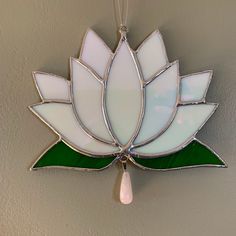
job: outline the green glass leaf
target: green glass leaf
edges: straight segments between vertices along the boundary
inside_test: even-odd
[[[36,169],[44,167],[60,167],[79,168],[91,170],[96,170],[103,169],[107,167],[114,161],[115,157],[94,158],[86,156],[75,151],[69,147],[64,143],[60,141],[54,145],[42,155],[42,157],[33,165],[32,169]]]
[[[166,156],[149,159],[147,158],[141,158],[133,157],[134,163],[140,167],[142,167],[150,169],[164,170],[180,168],[196,167],[205,166],[213,166],[226,167],[226,165],[217,155],[217,154],[208,147],[196,140],[194,140],[187,146],[183,149],[175,153]]]

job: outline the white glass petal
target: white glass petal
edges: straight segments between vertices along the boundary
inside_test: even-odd
[[[113,131],[118,139],[123,145],[128,143],[128,142],[132,137],[137,127],[141,110],[142,99],[141,84],[139,76],[135,62],[130,48],[127,42],[123,40],[118,47],[118,51],[117,51],[111,67],[108,79],[106,95],[106,99],[107,111]]]
[[[100,156],[101,155],[109,155],[114,152],[118,151],[118,148],[98,141],[90,137],[83,131],[81,127],[78,123],[73,113],[72,104],[54,103],[46,103],[44,104],[35,105],[31,107],[32,111],[57,133],[61,136],[64,141],[79,151],[83,152],[87,154],[96,155]]]
[[[111,51],[101,38],[93,31],[92,30],[88,30],[86,34],[84,39],[83,44],[80,55],[80,59],[96,71],[96,72],[99,76],[103,77],[108,64],[109,60],[111,57],[112,53]]]
[[[205,72],[193,74],[186,76],[182,77],[181,82],[181,102],[195,102],[204,101],[205,99],[206,93],[211,80],[212,75],[212,71],[207,71]]]
[[[139,47],[137,51],[137,55],[143,74],[145,80],[149,79],[151,77],[166,65],[168,62],[167,56],[163,40],[161,35],[159,31],[154,31],[148,38],[144,40],[144,41]]]
[[[79,118],[85,127],[93,134],[100,138],[110,141],[112,141],[107,129],[105,123],[102,110],[102,83],[82,64],[76,59],[72,58],[71,63],[72,88],[73,94],[72,98],[75,106],[75,109]]]
[[[218,105],[212,104],[201,104],[197,105],[193,105],[179,106],[176,115],[172,123],[168,129],[160,137],[148,144],[144,146],[134,149],[134,153],[141,155],[148,156],[156,156],[169,153],[180,150],[184,146],[190,142],[198,131],[205,123],[210,117],[213,113],[217,106]]]
[[[171,122],[176,111],[177,102],[179,91],[179,69],[178,62],[176,62],[159,76],[149,84],[145,87],[146,91],[145,113],[141,129],[139,134],[136,140],[135,139],[135,144],[144,142],[149,139],[159,135]]]
[[[65,78],[54,75],[41,72],[34,72],[33,76],[39,93],[43,101],[44,100],[52,100],[54,101],[59,100],[70,101],[70,88],[69,86],[70,82],[66,79]]]

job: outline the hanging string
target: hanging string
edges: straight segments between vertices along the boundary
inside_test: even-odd
[[[127,32],[128,30],[127,26],[128,10],[128,0],[114,0],[115,16],[120,32]]]

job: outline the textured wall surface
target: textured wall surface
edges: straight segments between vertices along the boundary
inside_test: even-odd
[[[116,194],[117,190],[116,182],[120,171],[116,165],[103,172],[95,173],[86,173],[62,170],[43,170],[29,173],[28,168],[37,157],[56,137],[48,128],[31,114],[26,106],[40,101],[31,76],[31,71],[39,70],[67,77],[69,72],[68,63],[69,57],[78,55],[83,35],[88,27],[93,28],[113,49],[117,41],[117,30],[114,18],[112,1],[106,0],[0,0],[0,163],[0,236],[39,236],[43,235],[52,236],[137,236],[141,235],[150,236],[154,235],[167,236],[208,236],[235,235],[236,229],[236,124],[236,38],[235,15],[236,1],[226,0],[150,0],[146,1],[130,0],[130,8],[128,21],[130,30],[129,37],[130,44],[134,48],[152,31],[158,27],[162,32],[170,61],[179,59],[181,75],[209,69],[214,69],[214,77],[207,96],[208,101],[219,102],[220,106],[214,116],[197,136],[216,150],[229,165],[229,169],[205,168],[161,173],[159,172],[146,172],[130,166],[134,192],[134,203],[128,206],[121,205],[117,200]]]

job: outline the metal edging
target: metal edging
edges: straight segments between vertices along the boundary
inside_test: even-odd
[[[129,156],[130,161],[137,165],[133,159],[132,156],[138,157],[143,154],[136,153],[132,150],[138,147],[143,146],[159,138],[171,125],[177,113],[178,106],[183,106],[205,104],[205,99],[208,88],[211,81],[212,71],[205,71],[184,76],[180,76],[178,71],[178,84],[175,111],[168,123],[163,129],[162,131],[145,141],[144,141],[139,144],[133,144],[138,135],[142,126],[145,113],[145,103],[146,98],[145,91],[145,87],[149,85],[154,79],[158,79],[160,75],[170,68],[173,64],[178,62],[169,63],[168,60],[167,55],[162,36],[158,30],[156,30],[149,35],[140,45],[136,51],[131,49],[127,41],[126,32],[121,31],[121,37],[114,54],[100,37],[92,30],[88,29],[83,39],[83,40],[80,52],[80,58],[78,59],[71,58],[70,63],[71,78],[73,78],[72,67],[72,59],[79,63],[95,78],[102,84],[102,104],[101,102],[103,118],[109,133],[113,140],[112,142],[103,139],[95,135],[88,129],[83,124],[74,108],[72,82],[73,84],[73,79],[70,81],[66,80],[69,88],[70,88],[70,100],[52,100],[44,99],[34,75],[37,73],[48,74],[41,72],[34,72],[33,75],[35,85],[42,101],[40,104],[49,103],[56,103],[71,104],[75,115],[80,127],[90,138],[108,145],[112,145],[118,147],[120,151],[107,154],[100,154],[84,150],[76,147],[68,141],[48,123],[33,110],[34,105],[29,107],[32,112],[41,120],[51,128],[60,138],[52,145],[54,145],[60,141],[62,141],[74,150],[88,156],[99,158],[99,156],[112,156],[116,157],[112,163],[107,166],[107,167],[111,165],[120,158],[121,158],[124,152]],[[140,112],[136,128],[133,134],[130,138],[127,144],[123,145],[120,143],[112,128],[107,111],[106,102],[106,93],[109,74],[115,57],[122,43],[126,43],[132,57],[140,82],[142,97]],[[150,77],[151,78],[144,79],[143,73],[137,57],[137,54],[146,41],[150,39],[156,33],[160,38],[161,46],[165,57],[166,65]],[[87,35],[90,31],[94,33],[96,37],[108,50],[110,57],[103,77],[100,76],[93,68],[88,65],[81,59],[86,41]],[[210,76],[207,87],[205,89],[203,99],[194,101],[181,101],[181,79],[188,76],[206,73],[206,72],[210,72]],[[215,111],[218,105],[219,104],[212,104],[216,106],[199,128],[183,143],[177,147],[168,151],[168,152],[159,153],[158,156],[164,156],[180,150],[187,146],[191,141],[196,140],[212,151],[208,146],[202,143],[195,137],[197,133],[207,121]],[[153,158],[157,158],[157,154],[149,154],[145,157]],[[200,166],[188,166],[190,167],[172,168],[173,169],[182,169],[187,168],[198,167]],[[226,165],[224,161],[213,151],[217,156],[225,165],[219,167],[225,167]],[[56,166],[54,167],[41,167],[44,168],[64,168]],[[80,168],[76,168],[64,167],[67,169],[82,169]],[[211,165],[199,165],[202,166],[213,166]],[[64,78],[56,75],[57,78]],[[34,164],[35,165],[42,155]]]

